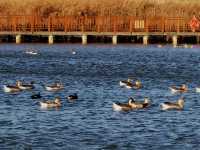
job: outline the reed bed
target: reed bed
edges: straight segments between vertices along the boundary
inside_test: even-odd
[[[60,16],[66,15],[89,16],[94,16],[99,15],[104,16],[108,15],[119,16],[139,16],[146,17],[153,16],[180,17],[178,16],[190,17],[195,14],[196,16],[200,16],[200,5],[199,0],[41,0],[0,0],[0,15],[30,15],[53,16],[57,15]]]

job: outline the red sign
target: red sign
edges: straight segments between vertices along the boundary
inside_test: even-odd
[[[192,32],[196,32],[194,31],[199,28],[200,24],[200,22],[194,15],[193,17],[189,23],[189,24],[191,28]]]

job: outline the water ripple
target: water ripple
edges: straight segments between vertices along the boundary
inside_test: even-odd
[[[35,149],[39,150],[46,149],[118,149],[148,149],[152,150],[159,149],[198,149],[200,136],[199,127],[199,119],[200,111],[199,101],[200,95],[196,93],[194,88],[200,84],[199,77],[199,69],[200,53],[199,49],[175,49],[169,46],[160,49],[153,45],[147,47],[130,45],[90,45],[86,46],[78,45],[55,45],[31,44],[12,45],[2,44],[0,48],[0,83],[1,87],[6,84],[15,84],[15,80],[23,80],[26,82],[35,81],[36,85],[35,91],[28,91],[17,94],[7,94],[0,90],[0,98],[1,102],[0,109],[0,149],[24,149],[28,150]],[[126,112],[114,112],[112,109],[112,103],[117,101],[126,102],[129,96],[142,100],[146,96],[150,98],[152,105],[149,109]],[[38,100],[31,100],[30,95],[34,92],[39,92],[39,90],[45,99],[53,99],[56,95],[61,97],[63,106],[58,109],[42,109],[39,107]],[[167,100],[176,101],[180,96],[184,96],[186,100],[184,111],[161,111],[159,104]],[[128,77],[136,77],[140,79],[144,85],[143,89],[136,91],[126,89],[119,87],[119,81]],[[185,83],[189,85],[189,92],[183,95],[174,95],[170,92],[168,87],[174,85],[179,85]],[[56,81],[61,81],[65,87],[63,91],[52,93],[44,90],[44,86],[52,83]],[[80,98],[74,102],[67,101],[66,96],[77,92]],[[38,55],[29,55],[25,54],[25,50],[31,47],[38,50]],[[71,54],[71,49],[76,49],[76,55]]]

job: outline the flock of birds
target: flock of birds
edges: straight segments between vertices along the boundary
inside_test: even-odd
[[[144,98],[144,101],[136,101],[134,98],[130,97],[127,103],[114,102],[112,106],[114,111],[128,111],[138,109],[142,109],[146,108],[150,106],[150,101],[148,98]],[[16,81],[16,85],[4,85],[3,88],[4,92],[9,93],[18,93],[25,90],[31,90],[35,89],[35,87],[34,82],[30,82],[29,84],[25,84],[20,81]],[[182,110],[184,106],[184,98],[182,97],[175,102],[165,102],[160,105],[162,110],[172,110],[170,109]],[[133,89],[137,90],[142,88],[142,85],[141,81],[137,80],[134,81],[130,79],[122,81],[119,82],[120,86],[125,87],[129,89]],[[47,100],[39,101],[41,107],[44,108],[60,107],[61,105],[61,100],[59,97],[55,97],[55,99],[53,100]],[[45,90],[51,92],[55,92],[63,89],[65,87],[60,83],[53,83],[55,84],[45,86]],[[184,84],[179,87],[174,86],[170,87],[171,92],[174,93],[184,93],[188,91],[188,87]],[[78,97],[77,93],[73,93],[75,94],[67,96],[66,98],[71,101],[78,99]],[[33,99],[41,99],[42,97],[39,92],[36,94],[31,95],[32,100]],[[196,92],[200,92],[200,88],[196,88]]]
[[[25,90],[31,90],[35,89],[34,81],[29,84],[25,84],[20,81],[16,81],[16,84],[14,85],[5,85],[3,86],[4,92],[9,93],[18,93]],[[44,108],[60,107],[61,105],[61,99],[59,97],[55,97],[55,99],[53,100],[47,100],[41,101],[39,102],[41,107]],[[55,84],[45,86],[45,89],[50,92],[55,92],[63,89],[65,87],[60,83],[53,83]],[[68,100],[73,101],[79,98],[78,97],[78,96],[75,92],[73,95],[69,95],[67,98]],[[31,98],[34,99],[40,99],[43,97],[39,94],[41,93],[39,93],[31,95]]]
[[[142,109],[146,108],[150,106],[150,100],[146,97],[143,102],[139,101],[137,101],[131,97],[130,96],[127,103],[114,102],[112,106],[114,111],[128,111],[138,109]],[[3,90],[4,88],[4,92],[9,93],[16,93],[20,92],[24,90],[31,90],[35,88],[34,83],[34,82],[29,83],[31,84],[25,84],[20,81],[16,81],[16,85],[4,85]],[[170,109],[182,110],[184,106],[184,98],[182,97],[175,102],[165,102],[160,105],[162,110],[172,110]],[[130,89],[134,89],[137,90],[142,88],[142,84],[141,81],[137,80],[134,81],[130,79],[128,79],[119,82],[120,86]],[[44,108],[60,107],[61,105],[61,100],[59,97],[55,97],[55,99],[53,100],[47,100],[41,101],[39,102],[41,107]],[[65,87],[60,83],[55,83],[51,85],[45,86],[45,90],[52,92],[55,92],[63,89]],[[174,93],[184,93],[188,91],[188,87],[184,84],[179,87],[174,86],[170,87],[171,92]],[[36,55],[39,53],[35,50],[33,49],[29,49],[24,53],[31,55]],[[69,100],[74,100],[78,99],[78,95],[75,93],[72,95],[70,95],[66,98]],[[32,100],[33,99],[41,99],[42,97],[39,92],[36,94],[31,95]],[[74,55],[76,54],[76,50],[71,49],[70,52]],[[200,88],[196,87],[196,92],[200,92]]]
[[[18,93],[25,90],[31,90],[35,89],[35,87],[34,82],[30,82],[29,84],[25,84],[20,81],[16,81],[16,84],[14,85],[4,85],[3,88],[4,92],[9,93]],[[59,107],[61,106],[61,101],[60,97],[55,97],[55,99],[53,100],[47,100],[41,101],[39,102],[42,108],[46,108]],[[60,83],[54,83],[54,84],[46,86],[45,85],[45,90],[51,92],[56,92],[61,90],[65,87]],[[28,55],[38,55],[39,53],[36,49],[30,48],[28,49],[26,49],[25,52]],[[68,96],[67,99],[71,101],[78,99],[78,97],[77,93],[75,93],[73,94]],[[43,97],[39,94],[41,93],[37,93],[37,94],[30,95],[32,99],[40,99]],[[69,50],[72,55],[75,55],[76,53],[77,52],[73,49],[71,49]]]
[[[123,103],[117,102],[113,103],[113,107],[112,105],[114,111],[128,111],[138,109],[142,109],[146,108],[150,106],[150,101],[148,98],[144,98],[144,101],[137,101],[131,97],[130,96],[127,103]],[[184,107],[184,98],[182,97],[175,102],[165,102],[160,104],[162,110],[182,110]],[[119,82],[120,86],[125,87],[129,89],[137,89],[135,90],[142,88],[142,83],[138,80],[133,81],[130,79],[122,81]],[[188,87],[184,84],[179,87],[175,86],[170,87],[171,92],[174,93],[184,93],[188,91]],[[200,92],[200,88],[196,88],[196,91],[199,92]]]

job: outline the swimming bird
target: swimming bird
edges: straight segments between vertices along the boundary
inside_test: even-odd
[[[39,54],[38,53],[33,51],[26,51],[26,54],[35,55]]]
[[[34,99],[39,99],[43,97],[39,94],[41,93],[39,93],[31,95],[31,98]]]
[[[134,89],[138,89],[142,88],[142,84],[141,81],[137,80],[134,82],[131,81],[131,79],[126,80],[128,81],[124,80],[123,80],[119,82],[120,86],[123,86],[129,89],[134,88]]]
[[[3,86],[4,92],[9,93],[14,93],[22,91],[21,90],[18,86],[14,85],[5,85]]]
[[[78,99],[78,95],[75,93],[72,95],[70,95],[66,98],[69,100],[74,100]]]
[[[131,79],[126,79],[128,80],[123,80],[119,82],[120,87],[121,86],[125,86],[129,83],[132,83]]]
[[[184,84],[182,84],[181,87],[177,87],[175,86],[169,87],[172,93],[178,93],[176,92],[183,93],[188,91],[188,87]]]
[[[55,83],[55,84],[47,86],[45,86],[45,89],[48,91],[55,91],[62,90],[64,88],[62,84],[60,83]]]
[[[39,53],[35,50],[33,49],[29,49],[25,51],[26,54],[33,55],[37,55]]]
[[[146,99],[145,97],[144,102],[136,102],[136,101],[131,103],[132,110],[133,109],[139,109],[146,108],[150,106],[150,101],[147,97]]]
[[[184,100],[185,99],[182,98],[178,99],[178,101],[173,103],[174,102],[165,102],[161,104],[161,109],[164,110],[174,110],[172,109],[178,110],[182,110],[184,106]]]
[[[112,105],[114,111],[128,111],[132,110],[131,104],[135,101],[134,100],[133,98],[129,98],[128,103],[123,103],[117,102],[113,103],[113,107]]]
[[[141,82],[138,80],[136,80],[135,83],[127,83],[125,86],[126,88],[131,89],[131,88],[136,89],[140,89],[142,86]]]
[[[33,80],[30,84],[24,84],[20,81],[17,81],[16,84],[18,87],[19,88],[22,90],[27,90],[34,89],[35,88],[33,84],[34,84]]]
[[[40,100],[40,105],[42,108],[46,108],[59,107],[61,106],[61,102],[59,97],[56,97],[54,101],[47,101],[41,102]]]

